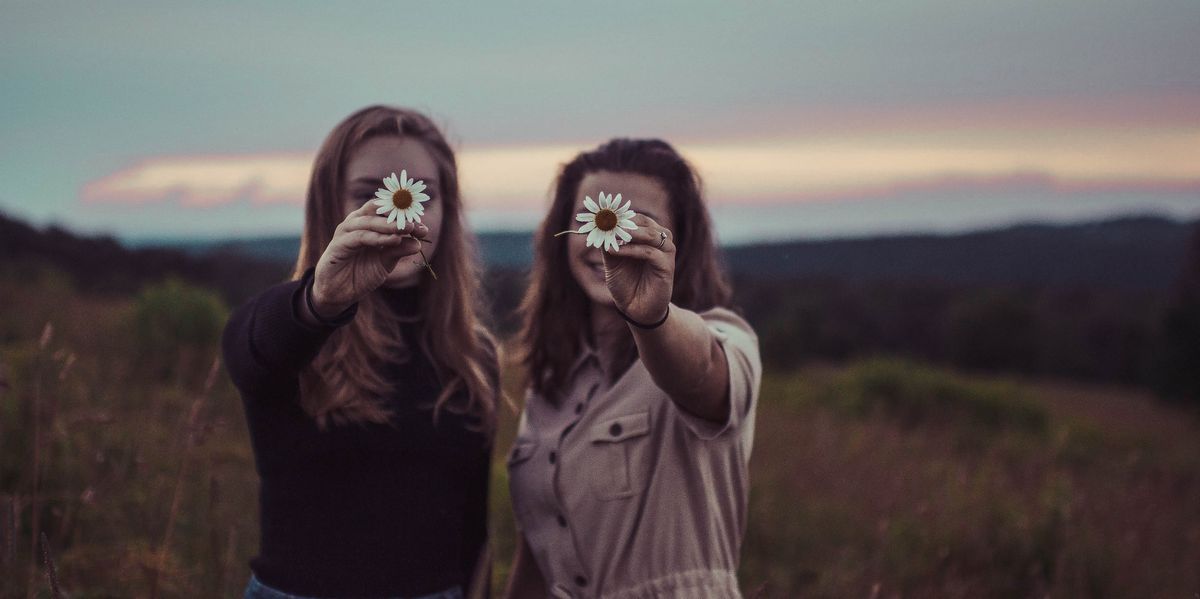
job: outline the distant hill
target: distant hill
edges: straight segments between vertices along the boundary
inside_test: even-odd
[[[1163,291],[1170,287],[1180,271],[1190,236],[1200,225],[1200,221],[1180,222],[1157,217],[1132,217],[1069,225],[1032,224],[954,235],[909,235],[817,241],[801,241],[732,247],[725,252],[731,270],[745,276],[780,278],[822,276],[863,281],[898,280],[929,280],[971,285],[989,284],[1082,286],[1130,290]]]
[[[148,283],[174,276],[219,290],[228,303],[237,304],[270,283],[283,280],[291,270],[282,262],[252,255],[235,254],[235,259],[218,250],[190,251],[171,247],[129,248],[110,237],[85,237],[57,227],[39,229],[0,213],[0,271],[7,274],[6,280],[20,280],[40,267],[49,267],[67,274],[76,288],[82,291],[105,294],[126,294],[135,292]]]
[[[916,234],[828,240],[805,240],[725,247],[726,262],[737,276],[756,278],[830,277],[858,281],[925,280],[964,284],[1077,285],[1130,290],[1161,291],[1169,288],[1179,271],[1187,240],[1200,221],[1182,222],[1156,217],[1131,217],[1070,225],[1031,224],[976,232],[950,235]],[[297,237],[273,237],[230,241],[161,241],[156,243],[200,256],[214,252],[233,252],[272,261],[294,262],[299,243]],[[531,233],[480,233],[481,253],[489,268],[526,269],[532,260]]]
[[[182,251],[192,256],[202,256],[216,252],[236,253],[267,260],[294,263],[299,250],[299,236],[273,236],[267,237],[230,240],[148,239],[129,244],[131,248],[142,249],[168,248]],[[532,262],[531,232],[491,232],[478,235],[481,253],[488,267],[524,268]]]
[[[1195,301],[1200,261],[1200,224],[1155,218],[1133,217],[1073,225],[1028,225],[956,235],[907,235],[734,246],[725,250],[736,283],[734,303],[759,334],[765,364],[787,370],[814,361],[840,361],[878,354],[899,355],[970,369],[1166,387],[1170,363],[1184,373],[1194,369]],[[128,247],[109,237],[82,237],[61,228],[38,229],[0,214],[0,306],[9,285],[19,285],[45,266],[66,274],[77,291],[126,295],[170,275],[217,290],[233,306],[289,276],[298,246],[297,238],[271,238],[226,242],[168,241],[156,247]],[[516,307],[523,294],[531,253],[529,233],[481,234],[482,252],[489,266],[484,288],[496,332],[506,336],[518,330]],[[1188,259],[1189,238],[1197,247]]]

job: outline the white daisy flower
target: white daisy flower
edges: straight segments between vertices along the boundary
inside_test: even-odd
[[[590,196],[585,196],[584,204],[588,212],[578,213],[575,220],[584,223],[578,230],[566,231],[556,234],[556,236],[568,233],[587,234],[587,246],[602,249],[610,246],[614,251],[620,251],[618,241],[629,242],[632,236],[627,232],[639,228],[631,219],[637,215],[630,209],[631,201],[626,201],[622,207],[621,203],[622,197],[620,193],[615,196],[602,192],[598,194],[599,202],[594,201]]]
[[[424,193],[426,186],[423,181],[415,181],[407,176],[407,171],[403,169],[398,179],[394,171],[391,176],[382,179],[386,188],[378,188],[374,202],[378,206],[377,213],[381,215],[387,213],[389,223],[395,221],[398,228],[403,228],[406,222],[421,222],[421,217],[424,213],[423,203],[429,200],[430,196]]]
[[[407,177],[407,171],[402,169],[399,179],[394,172],[383,180],[385,187],[377,190],[374,202],[378,207],[377,214],[388,214],[387,223],[395,222],[398,229],[403,229],[406,222],[420,223],[424,210],[423,203],[429,200],[430,196],[424,193],[427,184]],[[437,276],[422,249],[418,249],[423,260],[418,265],[427,269],[436,281]]]

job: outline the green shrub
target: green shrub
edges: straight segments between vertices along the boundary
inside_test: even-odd
[[[178,279],[170,278],[160,283],[144,288],[135,299],[132,330],[137,349],[143,366],[163,376],[189,371],[205,370],[216,353],[223,327],[228,315],[228,309],[218,295],[211,291],[188,284]]]
[[[934,421],[960,422],[984,431],[1015,430],[1040,434],[1046,431],[1048,419],[1045,409],[1032,400],[1016,385],[1002,381],[973,379],[944,370],[896,359],[877,358],[857,363],[835,378],[825,390],[825,402],[859,416],[878,414],[911,425]]]

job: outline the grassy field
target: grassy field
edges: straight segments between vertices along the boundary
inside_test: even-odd
[[[740,576],[747,597],[1194,597],[1200,588],[1200,428],[1195,415],[1161,405],[1143,391],[1051,381],[984,378],[892,359],[878,359],[766,374],[757,419],[749,521]],[[0,278],[0,540],[0,596],[49,597],[55,584],[72,597],[238,596],[248,575],[246,563],[257,547],[257,482],[239,398],[222,370],[212,371],[215,336],[226,309],[208,293],[179,284],[162,285],[136,298],[99,299],[79,296],[63,278],[44,272]],[[494,582],[498,589],[506,577],[513,532],[503,455],[512,437],[516,413],[505,410],[493,472],[492,527],[497,557]],[[505,369],[508,391],[517,398],[521,373],[511,365]]]

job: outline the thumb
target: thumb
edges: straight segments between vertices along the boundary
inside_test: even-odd
[[[416,239],[410,237],[402,240],[400,244],[393,247],[384,249],[380,255],[383,264],[389,271],[394,268],[399,261],[407,256],[417,254],[422,244]]]

